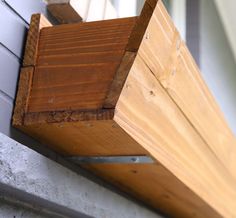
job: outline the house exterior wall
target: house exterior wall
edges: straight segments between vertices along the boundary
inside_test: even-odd
[[[231,46],[228,40],[224,30],[222,22],[219,15],[214,1],[199,0],[200,4],[200,67],[204,78],[207,84],[211,91],[224,114],[227,121],[236,136],[236,103],[235,99],[236,87],[236,65],[234,57]]]
[[[1,30],[0,39],[0,217],[8,218],[13,217],[30,218],[63,217],[74,217],[129,218],[153,218],[160,217],[158,214],[145,207],[87,172],[68,162],[24,134],[11,127],[11,119],[20,67],[22,61],[22,57],[26,35],[32,13],[40,12],[48,16],[46,10],[44,2],[39,0],[2,0],[0,3],[0,26]],[[27,147],[35,148],[33,150]]]

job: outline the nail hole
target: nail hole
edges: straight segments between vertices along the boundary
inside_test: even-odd
[[[145,38],[148,39],[150,38],[150,34],[148,33],[146,33]]]
[[[137,171],[135,170],[130,171],[135,174],[137,174]]]
[[[155,96],[155,94],[152,90],[148,93],[150,93],[150,95]]]

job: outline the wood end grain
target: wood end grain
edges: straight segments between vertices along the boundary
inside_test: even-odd
[[[52,25],[47,19],[44,15],[40,14],[35,14],[33,15],[32,15],[29,29],[26,42],[25,51],[24,57],[23,64],[24,67],[29,66],[34,66],[36,65],[37,55],[37,50],[39,38],[40,30],[44,27],[50,26]]]
[[[104,108],[115,108],[115,106],[117,102],[126,79],[134,61],[136,54],[135,52],[130,52],[126,51],[123,57],[120,65],[115,75],[110,88],[107,96],[104,102]]]
[[[34,67],[24,67],[23,69],[22,67],[20,74],[20,78],[18,87],[18,91],[15,105],[13,117],[13,123],[12,121],[13,126],[22,126],[24,122],[24,117],[27,111],[28,104],[30,92],[32,84],[32,80],[34,71]]]

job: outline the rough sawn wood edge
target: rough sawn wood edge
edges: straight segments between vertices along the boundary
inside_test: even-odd
[[[23,65],[20,72],[18,87],[17,95],[15,103],[15,105],[12,122],[13,126],[20,126],[24,125],[24,119],[26,112],[27,114],[28,102],[29,98],[32,84],[34,71],[37,59],[37,51],[39,39],[40,30],[44,27],[52,26],[52,25],[43,14],[35,14],[31,16],[31,21],[27,36],[26,44],[25,48],[25,52],[23,61]]]
[[[31,18],[31,20],[26,42],[25,51],[23,62],[23,67],[30,66],[34,66],[36,65],[37,57],[37,49],[38,47],[40,30],[44,27],[52,26],[52,25],[47,19],[44,15],[40,14],[33,14]]]
[[[140,45],[143,39],[150,20],[152,16],[156,6],[158,2],[158,0],[146,0],[144,6],[140,15],[137,20],[135,25],[130,36],[123,58],[117,70],[112,82],[104,103],[103,108],[115,108],[116,104],[118,100],[124,85],[129,72],[132,66],[138,51]]]

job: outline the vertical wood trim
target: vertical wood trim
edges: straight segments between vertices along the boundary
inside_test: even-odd
[[[123,57],[120,65],[118,70],[117,71],[113,80],[107,96],[105,100],[104,105],[103,107],[108,109],[109,108],[114,108],[119,98],[121,91],[123,87],[128,74],[133,64],[136,54],[137,53],[133,52],[126,51]]]
[[[128,74],[131,68],[136,56],[137,52],[142,41],[151,18],[154,10],[157,4],[158,0],[146,0],[146,1],[140,16],[138,18],[130,36],[129,40],[127,44],[126,51],[124,54],[123,58],[113,79],[113,81],[109,90],[106,98],[104,102],[104,108],[115,108],[116,104],[118,100],[124,84],[126,80]]]
[[[32,84],[34,69],[34,67],[25,67],[21,69],[20,78],[19,82],[17,95],[14,112],[13,119],[13,125],[16,126],[22,126],[24,122],[24,118],[25,114],[27,111],[29,98]]]
[[[39,38],[40,31],[43,27],[52,26],[52,24],[41,14],[35,14],[31,16],[31,21],[28,33],[25,49],[23,64],[24,67],[29,66],[34,66],[36,65],[37,55],[37,50]]]
[[[127,46],[126,50],[129,51],[133,52],[137,52],[140,45],[142,41],[148,25],[154,10],[157,4],[158,0],[146,0],[145,4],[142,10],[141,14],[138,19],[131,34],[130,39]]]
[[[27,112],[29,98],[33,79],[34,68],[36,64],[37,56],[37,51],[39,39],[40,30],[44,27],[51,26],[51,23],[41,14],[35,14],[31,16],[31,21],[29,30],[26,43],[25,52],[23,63],[23,68],[21,69],[17,95],[14,112],[13,119],[13,125],[16,126],[23,125],[25,113]]]

